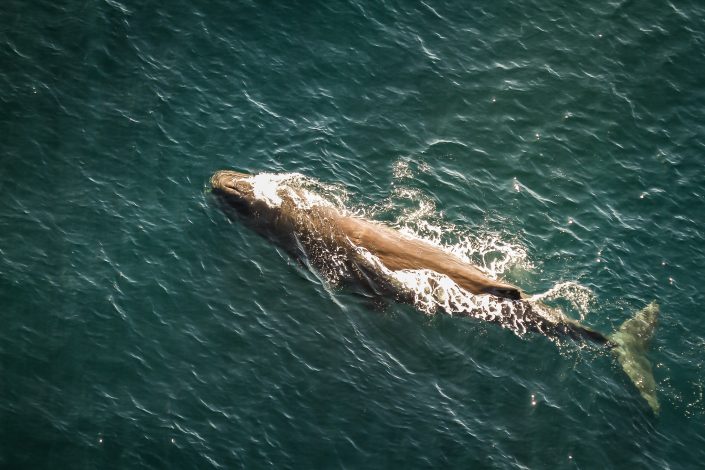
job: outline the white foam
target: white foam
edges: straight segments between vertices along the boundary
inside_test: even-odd
[[[567,300],[578,313],[581,320],[584,320],[595,300],[595,294],[587,287],[583,286],[576,282],[572,281],[566,281],[555,285],[547,291],[543,293],[536,294],[530,297],[529,301],[534,302],[561,299]]]
[[[323,184],[313,179],[298,173],[285,173],[281,174],[267,173],[260,173],[246,179],[252,186],[255,198],[263,201],[271,207],[279,207],[283,202],[283,196],[291,199],[298,208],[306,209],[316,206],[329,206],[342,207],[346,196],[337,186]],[[332,193],[330,197],[323,197],[327,193]]]
[[[266,202],[271,207],[280,207],[283,201],[279,194],[279,191],[283,182],[293,179],[302,175],[295,173],[275,174],[267,173],[262,173],[249,177],[247,180],[252,186],[255,198]]]
[[[413,297],[413,303],[418,309],[427,314],[431,315],[441,311],[450,315],[461,314],[499,323],[521,336],[528,330],[517,314],[517,304],[513,302],[486,295],[474,295],[463,289],[447,276],[431,270],[404,270],[392,271],[386,268],[378,258],[363,248],[358,248],[358,252],[384,274],[397,280]]]
[[[414,177],[409,167],[409,163],[403,160],[399,160],[394,163],[392,169],[393,173],[393,177],[396,179],[410,178]]]

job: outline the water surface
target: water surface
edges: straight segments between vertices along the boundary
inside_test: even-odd
[[[524,467],[529,468],[698,467],[705,456],[702,268],[705,264],[705,171],[705,9],[697,3],[543,2],[288,2],[32,2],[8,1],[0,18],[0,348],[0,465],[9,468],[241,468]],[[521,338],[494,325],[393,304],[382,310],[344,289],[334,289],[266,240],[225,216],[206,189],[209,175],[221,168],[274,172],[298,172],[336,186],[354,210],[423,235],[460,248],[485,241],[495,254],[475,261],[488,266],[502,259],[501,274],[531,294],[547,293],[569,282],[552,300],[600,331],[609,332],[653,299],[661,304],[661,322],[651,350],[663,411],[654,417],[610,356],[531,334]]]

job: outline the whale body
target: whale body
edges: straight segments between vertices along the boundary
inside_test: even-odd
[[[639,392],[656,414],[659,410],[654,377],[646,353],[657,322],[658,306],[653,302],[622,325],[615,334],[607,336],[584,325],[564,314],[558,309],[528,300],[518,287],[486,276],[480,269],[425,241],[409,237],[381,223],[350,214],[318,197],[313,196],[303,187],[286,183],[286,177],[279,178],[281,184],[258,187],[258,176],[229,170],[215,172],[211,179],[211,190],[218,196],[226,210],[240,218],[256,231],[276,241],[295,257],[309,263],[330,282],[352,282],[370,292],[413,304],[417,296],[413,289],[399,280],[395,273],[421,270],[433,273],[436,279],[449,279],[455,288],[472,294],[478,301],[455,311],[448,303],[438,302],[452,313],[459,313],[500,324],[521,334],[531,331],[553,338],[567,337],[580,341],[588,341],[610,349]],[[431,290],[442,295],[443,289],[433,289],[436,282],[431,278]]]

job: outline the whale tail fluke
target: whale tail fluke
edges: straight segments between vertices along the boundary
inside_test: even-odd
[[[616,332],[609,338],[614,345],[612,351],[616,354],[618,361],[627,375],[632,381],[641,395],[649,405],[655,414],[659,413],[660,407],[656,393],[656,385],[651,365],[646,356],[658,321],[659,307],[656,302],[652,302],[641,310],[632,318],[624,322]]]

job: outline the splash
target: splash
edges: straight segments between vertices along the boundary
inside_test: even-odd
[[[309,209],[315,206],[326,206],[344,209],[347,198],[347,192],[341,187],[337,185],[325,184],[299,173],[286,173],[282,174],[266,173],[259,173],[246,179],[252,186],[255,198],[264,201],[271,207],[280,207],[284,196],[292,200],[297,207],[304,209]]]
[[[268,173],[261,173],[250,177],[246,180],[252,185],[255,198],[265,201],[271,207],[280,207],[283,201],[279,194],[280,189],[284,186],[284,183],[299,180],[305,176],[297,173],[274,174]]]
[[[590,289],[573,281],[568,281],[557,284],[545,292],[533,295],[528,300],[532,302],[542,302],[556,300],[567,300],[570,304],[578,313],[581,320],[585,320],[590,309],[596,300],[595,295]]]
[[[525,321],[525,304],[521,302],[514,302],[487,295],[475,295],[463,289],[447,276],[428,269],[416,270],[404,270],[392,271],[386,268],[376,256],[362,248],[357,248],[358,253],[385,275],[395,280],[401,285],[403,290],[411,294],[412,302],[417,309],[428,315],[433,315],[440,311],[452,316],[457,314],[496,323],[520,336],[526,334],[530,327]],[[551,311],[534,308],[534,312],[544,316],[548,319],[552,315]]]
[[[409,167],[409,163],[403,160],[399,160],[394,163],[392,170],[393,172],[393,176],[395,179],[412,178],[413,175]]]

